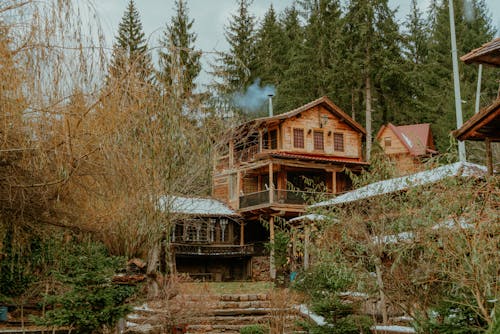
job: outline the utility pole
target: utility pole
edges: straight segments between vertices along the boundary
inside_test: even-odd
[[[452,58],[454,79],[455,102],[456,114],[456,119],[457,129],[463,125],[463,120],[461,104],[461,99],[459,79],[458,68],[457,51],[455,29],[455,25],[453,4],[453,0],[449,0],[450,29],[451,37]],[[464,162],[466,161],[465,143],[462,141],[458,141],[458,147],[459,161]]]

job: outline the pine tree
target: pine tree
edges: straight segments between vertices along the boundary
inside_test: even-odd
[[[191,31],[194,21],[189,19],[185,1],[183,0],[176,0],[175,5],[175,9],[176,15],[171,18],[170,26],[168,24],[160,42],[162,49],[159,53],[160,69],[159,78],[161,83],[166,87],[171,87],[174,82],[177,84],[177,94],[183,98],[188,98],[192,95],[196,85],[195,80],[201,69],[200,59],[201,53],[194,48],[194,44],[196,40],[196,34]]]
[[[236,92],[244,90],[255,78],[254,72],[255,66],[255,18],[249,11],[249,7],[253,1],[250,0],[238,0],[238,13],[232,15],[230,23],[225,29],[225,36],[230,48],[229,52],[221,55],[213,69],[213,74],[222,80],[217,87],[218,93],[226,97]]]
[[[126,10],[119,25],[118,34],[115,42],[113,46],[113,53],[108,78],[120,79],[127,75],[135,78],[144,83],[149,83],[152,78],[152,65],[150,55],[148,52],[144,34],[140,17],[133,0],[130,0]]]

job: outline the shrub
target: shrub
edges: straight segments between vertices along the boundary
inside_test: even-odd
[[[249,326],[242,327],[240,330],[240,334],[264,334],[267,332],[268,332],[264,326],[260,325],[247,325]]]

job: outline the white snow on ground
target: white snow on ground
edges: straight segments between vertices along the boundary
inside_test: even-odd
[[[434,169],[421,172],[397,178],[376,182],[341,195],[329,200],[320,202],[312,205],[309,207],[320,207],[346,203],[355,201],[379,195],[386,194],[407,189],[413,187],[437,182],[451,176],[461,176],[465,177],[472,176],[482,176],[486,174],[487,170],[485,166],[475,164],[466,162],[458,162],[452,164],[439,167]]]
[[[375,325],[377,326],[372,326],[371,329],[374,330],[383,332],[384,331],[388,332],[401,333],[416,333],[415,329],[411,327],[401,326],[390,325],[392,326]]]
[[[203,215],[234,216],[238,216],[238,214],[218,200],[205,198],[193,198],[168,195],[164,195],[159,198],[159,208],[163,211],[169,210],[170,212],[182,214]]]
[[[365,293],[352,291],[345,291],[347,292],[343,292],[339,293],[339,296],[346,296],[357,297],[366,298],[370,297]]]
[[[127,318],[132,319],[137,319],[141,318],[141,316],[137,314],[133,313],[130,314],[129,315],[128,313]]]
[[[126,327],[135,327],[139,325],[136,323],[131,322],[127,321],[126,323]]]
[[[460,217],[458,220],[451,218],[435,225],[431,228],[435,230],[437,229],[444,228],[446,228],[451,229],[459,227],[459,228],[464,229],[469,229],[474,228],[474,225],[469,224],[467,219],[463,218],[465,217]]]
[[[321,221],[326,220],[330,217],[324,215],[316,214],[309,214],[301,216],[300,216],[290,219],[289,222],[296,223],[294,222],[307,221]]]
[[[305,304],[300,304],[298,307],[299,312],[307,316],[318,325],[321,326],[327,325],[327,322],[326,322],[324,317],[321,316],[316,314],[310,310],[309,310]]]
[[[150,309],[146,303],[142,304],[144,305],[138,306],[133,307],[133,310],[138,311],[152,311],[152,309]]]
[[[376,236],[372,238],[372,241],[377,244],[394,244],[399,242],[404,241],[412,240],[414,237],[414,233],[410,232],[403,232],[396,235],[387,235],[379,237],[380,236]]]

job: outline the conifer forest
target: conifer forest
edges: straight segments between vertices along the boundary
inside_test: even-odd
[[[262,17],[253,13],[254,0],[232,0],[235,9],[226,19],[223,32],[228,49],[204,50],[198,48],[199,35],[190,11],[191,0],[167,0],[171,9],[155,39],[145,33],[138,0],[122,0],[124,11],[109,44],[94,0],[0,0],[0,333],[339,333],[475,333],[500,334],[500,112],[500,40],[485,0],[430,0],[424,9],[418,0],[407,0],[411,11],[402,19],[386,0],[297,0],[281,11],[271,5]],[[464,141],[468,160],[458,159],[456,101],[450,39],[450,6],[453,2],[457,56],[461,57],[491,41],[494,66],[457,63],[464,123],[475,115],[477,99],[484,127],[487,136]],[[429,142],[421,155],[414,154],[415,139],[404,129],[421,124],[429,125]],[[399,144],[414,156],[390,155],[386,149]],[[395,131],[392,138],[383,129]]]

